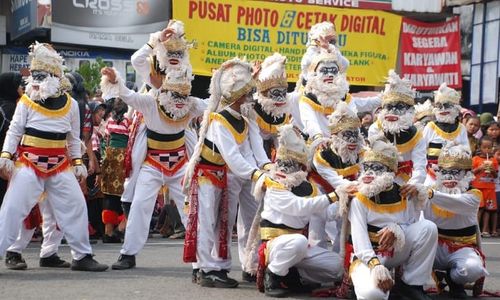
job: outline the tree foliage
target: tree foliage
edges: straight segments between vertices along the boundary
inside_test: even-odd
[[[105,63],[101,57],[97,57],[95,62],[85,62],[80,65],[79,69],[75,70],[84,78],[84,83],[85,89],[91,93],[92,95],[95,91],[99,86],[101,78],[100,70],[107,65]]]

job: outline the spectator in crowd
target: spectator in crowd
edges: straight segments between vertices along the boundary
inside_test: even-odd
[[[361,112],[363,113],[358,113],[358,118],[360,119],[361,123],[361,125],[360,130],[364,138],[367,139],[368,137],[368,130],[371,125],[374,121],[374,120],[373,116],[371,112]]]
[[[480,127],[480,121],[479,117],[475,116],[469,116],[465,119],[464,123],[466,127],[469,141],[469,143],[471,150],[471,154],[474,156],[477,150],[478,146],[478,140],[475,136],[475,134],[479,131]]]
[[[499,125],[496,121],[492,121],[483,128],[487,129],[483,133],[491,138],[493,142],[493,147],[497,147],[499,144],[500,129]]]
[[[482,113],[479,115],[480,119],[481,130],[476,134],[476,138],[480,139],[483,135],[486,135],[487,126],[491,123],[495,121],[493,116],[491,113],[487,112],[483,113]]]
[[[495,180],[497,176],[498,168],[498,164],[494,156],[493,147],[493,140],[488,136],[484,136],[479,143],[479,154],[473,157],[472,166],[472,171],[475,176],[474,180],[472,182],[472,186],[480,190],[483,195],[479,211],[479,219],[480,221],[482,216],[482,237],[498,236],[496,229],[497,225],[497,201],[495,191]],[[490,217],[493,225],[490,227]]]
[[[3,145],[5,138],[6,133],[8,129],[13,115],[16,107],[17,100],[23,95],[24,91],[22,85],[22,78],[21,74],[13,72],[8,72],[0,74],[0,143]],[[0,207],[7,188],[7,180],[0,178]]]
[[[103,195],[100,188],[100,172],[99,172],[87,177],[87,191],[86,196],[89,221],[91,228],[91,238],[96,239],[102,238],[104,231],[102,220],[102,209]],[[88,103],[92,116],[93,130],[91,138],[92,144],[92,150],[99,164],[100,164],[102,155],[101,154],[101,144],[102,136],[99,131],[99,126],[102,122],[106,107],[104,104],[94,101]]]
[[[462,108],[460,112],[460,118],[463,124],[465,125],[467,121],[470,117],[475,117],[478,115],[473,111],[469,109],[463,108]]]
[[[121,236],[125,228],[125,219],[121,205],[121,196],[123,192],[123,184],[125,180],[125,170],[124,165],[125,153],[128,141],[129,135],[130,120],[125,117],[128,107],[120,98],[114,98],[112,110],[106,126],[105,135],[106,146],[105,155],[102,166],[102,174],[101,189],[105,196],[103,204],[102,218],[105,228],[105,232],[103,239],[103,243],[121,243]]]

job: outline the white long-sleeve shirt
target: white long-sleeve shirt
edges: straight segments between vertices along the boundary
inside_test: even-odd
[[[331,135],[328,125],[328,118],[329,114],[333,113],[334,109],[332,108],[329,109],[324,107],[317,103],[311,104],[313,101],[305,96],[302,96],[298,105],[299,106],[301,122],[304,127],[304,132],[308,134],[311,139],[318,134],[320,134],[324,137],[328,137]],[[355,97],[351,97],[348,103],[348,107],[352,110],[359,112],[372,111],[381,104],[381,99],[378,95],[374,97],[369,97],[363,98]]]
[[[450,194],[441,192],[434,190],[433,196],[426,204],[424,211],[425,218],[432,221],[441,229],[460,229],[476,225],[477,223],[477,213],[480,203],[480,190],[473,189],[461,194]]]
[[[264,204],[263,210],[261,214],[262,219],[267,220],[275,224],[281,224],[298,229],[304,228],[309,222],[312,214],[324,212],[331,205],[338,205],[335,203],[331,204],[327,195],[323,195],[312,197],[303,197],[297,196],[287,189],[272,187],[268,187],[263,200]]]
[[[215,118],[211,120],[208,128],[206,138],[213,143],[214,143],[231,172],[242,179],[250,179],[255,170],[260,168],[265,164],[270,162],[266,155],[262,145],[262,139],[259,134],[258,128],[253,124],[244,118],[243,119],[247,128],[247,132],[243,131],[241,134],[233,133],[237,130],[229,128],[230,124],[221,122]],[[235,134],[242,138],[238,144]],[[238,117],[242,118],[241,113]]]
[[[351,233],[354,249],[354,253],[363,263],[367,264],[371,258],[375,257],[376,255],[371,243],[368,232],[368,224],[376,227],[383,228],[395,223],[403,227],[418,221],[419,213],[416,209],[413,201],[409,201],[402,199],[392,204],[378,204],[364,196],[358,194],[351,202],[349,214],[349,218],[351,225]],[[381,201],[388,201],[385,191],[379,195]]]
[[[80,133],[80,118],[78,105],[76,101],[66,94],[68,99],[65,106],[60,109],[50,111],[42,107],[37,103],[29,99],[26,95],[18,103],[7,133],[2,150],[14,154],[24,134],[26,128],[33,128],[42,131],[54,133],[67,133],[67,145],[69,154],[71,159],[82,158],[81,149],[81,141],[79,137]],[[61,112],[66,108],[68,109],[67,113],[63,114],[56,113],[56,116],[50,115],[57,111]],[[44,101],[51,101],[50,98]]]

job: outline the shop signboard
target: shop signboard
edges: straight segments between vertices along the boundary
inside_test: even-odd
[[[52,41],[65,43],[129,49],[138,49],[148,41],[150,33],[163,29],[167,24],[170,17],[170,1],[159,0],[69,0],[54,2],[52,10],[52,28],[51,33]]]
[[[439,87],[441,83],[445,82],[451,87],[460,89],[462,85],[461,62],[461,51],[459,17],[454,17],[447,21],[435,23],[425,23],[412,20],[408,18],[403,18],[401,37],[401,71],[402,75],[410,80],[414,88],[418,90],[435,90]]]
[[[288,81],[296,82],[301,71],[301,61],[308,39],[308,31],[314,24],[325,21],[334,22],[338,33],[338,44],[344,56],[350,60],[347,76],[350,83],[355,85],[382,86],[389,69],[395,68],[398,51],[398,46],[401,24],[401,16],[386,12],[372,10],[336,8],[313,5],[302,5],[300,10],[293,4],[270,5],[261,1],[217,0],[198,1],[190,0],[173,0],[173,18],[184,21],[187,40],[196,40],[197,47],[190,52],[194,72],[199,75],[211,76],[213,70],[219,67],[223,62],[236,56],[259,61],[277,51],[287,57],[287,65]],[[209,35],[206,28],[210,28]]]

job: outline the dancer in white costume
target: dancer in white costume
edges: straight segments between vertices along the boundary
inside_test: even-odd
[[[289,111],[289,107],[287,91],[288,86],[285,67],[286,58],[278,53],[275,53],[271,56],[267,57],[260,66],[256,82],[257,88],[257,93],[255,94],[256,102],[251,104],[246,104],[242,111],[244,116],[248,118],[249,122],[254,123],[258,129],[263,140],[264,148],[268,158],[273,160],[277,147],[277,128],[282,125],[290,123],[291,117]],[[248,255],[245,252],[245,247],[252,222],[256,213],[258,204],[254,199],[251,191],[252,185],[249,180],[243,185],[241,180],[235,182],[235,176],[230,173],[228,177],[228,185],[236,188],[229,191],[230,202],[232,197],[239,198],[239,208],[237,220],[239,255],[243,270],[242,277],[245,281],[253,282],[256,278],[249,273],[245,267],[247,257],[258,257],[255,255]],[[267,158],[261,158],[258,164],[266,163]],[[262,153],[260,150],[255,153]]]
[[[432,102],[428,99],[425,102],[421,103],[415,104],[415,120],[414,118],[415,123],[414,124],[417,128],[418,129],[423,130],[428,123],[435,120],[435,116],[434,115]]]
[[[359,178],[358,194],[351,202],[349,216],[353,246],[353,260],[350,267],[350,273],[357,299],[387,299],[394,283],[389,269],[400,266],[403,273],[401,280],[396,283],[396,290],[401,291],[396,299],[430,299],[424,292],[422,287],[431,275],[437,243],[437,229],[435,224],[427,220],[418,221],[421,209],[427,198],[427,190],[421,186],[417,189],[412,186],[408,186],[416,191],[411,195],[404,195],[407,191],[407,186],[401,187],[394,182],[398,164],[398,153],[397,148],[388,142],[381,140],[381,135],[370,139],[370,149],[364,153],[362,166],[363,170]]]
[[[166,73],[172,70],[179,70],[186,67],[190,73],[192,68],[190,64],[189,55],[189,50],[191,45],[185,38],[184,25],[182,21],[176,20],[170,20],[166,28],[160,31],[151,34],[149,41],[132,55],[131,62],[135,70],[141,77],[150,90],[146,92],[156,98],[160,92],[162,83]],[[124,184],[124,191],[122,195],[122,204],[127,215],[134,196],[135,187],[142,164],[146,157],[147,143],[146,126],[143,121],[143,116],[139,112],[135,111],[133,116],[132,129],[133,134],[131,134],[128,149],[131,162],[127,162],[129,175]],[[196,139],[196,133],[188,126],[185,131],[186,147],[188,155],[192,153]]]
[[[186,217],[183,211],[184,203],[184,196],[181,190],[181,181],[184,175],[188,158],[186,153],[185,138],[184,134],[186,125],[194,118],[200,116],[205,108],[204,101],[190,97],[192,75],[188,68],[170,71],[165,77],[159,95],[155,98],[148,94],[141,94],[126,88],[123,81],[114,69],[105,67],[102,71],[103,76],[101,86],[103,94],[121,98],[124,102],[144,115],[144,122],[147,128],[147,154],[139,173],[127,224],[125,239],[119,259],[111,268],[119,270],[135,267],[135,257],[145,244],[149,231],[149,226],[157,194],[162,186],[168,187],[170,195],[175,202],[183,223],[186,224]]]
[[[473,178],[471,171],[472,163],[470,152],[464,145],[459,145],[451,142],[442,147],[438,160],[438,168],[436,172],[436,185],[429,189],[429,200],[424,211],[425,218],[437,224],[439,236],[439,243],[434,264],[435,268],[447,271],[447,280],[450,290],[450,296],[454,299],[462,299],[468,297],[464,289],[464,284],[474,282],[488,274],[484,266],[484,257],[478,248],[477,241],[477,213],[480,202],[481,192],[476,189],[471,189],[470,183]]]
[[[397,147],[399,156],[398,167],[396,175],[398,184],[402,185],[406,183],[423,183],[426,175],[426,166],[427,162],[425,154],[426,148],[426,143],[421,131],[414,124],[415,110],[414,106],[415,90],[412,89],[410,80],[402,79],[392,70],[389,71],[388,81],[382,94],[382,109],[379,113],[377,122],[371,125],[369,129],[369,137],[378,135],[381,131],[388,140]]]
[[[313,169],[309,173],[309,180],[319,185],[321,193],[329,193],[343,185],[357,185],[356,180],[360,170],[359,160],[364,144],[364,140],[360,133],[361,124],[358,117],[353,111],[349,109],[346,103],[341,102],[337,105],[337,109],[329,117],[329,126],[331,133],[330,139],[326,147],[318,147],[314,153],[313,162]],[[341,225],[339,219],[328,217],[331,216],[328,211],[324,211],[319,214],[314,214],[311,218],[309,226],[309,240],[310,244],[326,248],[328,239],[334,240],[334,250],[339,252],[340,244],[339,237]]]
[[[467,131],[464,125],[460,123],[458,118],[460,113],[460,94],[455,90],[443,83],[435,93],[434,106],[434,112],[436,120],[428,123],[424,129],[423,134],[427,147],[427,176],[425,180],[425,185],[430,186],[434,184],[435,180],[434,166],[437,164],[437,160],[441,149],[445,143],[454,141],[458,144],[466,145],[470,149],[468,138]]]
[[[50,45],[35,43],[30,52],[30,65],[31,75],[28,80],[26,91],[16,108],[0,157],[0,170],[12,178],[0,212],[0,255],[4,254],[5,250],[14,243],[21,227],[22,221],[36,204],[37,200],[48,201],[58,224],[72,249],[73,262],[71,266],[72,270],[91,271],[104,271],[109,267],[99,263],[92,258],[92,251],[89,241],[87,224],[88,220],[85,201],[77,180],[83,180],[86,176],[86,170],[82,163],[79,135],[80,121],[77,102],[64,92],[68,89],[69,83],[63,75],[63,59]],[[16,159],[16,167],[12,158]]]
[[[209,108],[205,113],[196,147],[185,178],[185,189],[188,193],[190,207],[189,220],[185,241],[184,262],[197,262],[200,269],[199,283],[205,287],[214,287],[233,288],[239,285],[237,281],[226,276],[231,267],[230,244],[232,227],[236,216],[237,199],[240,196],[240,205],[248,205],[252,203],[242,203],[242,199],[246,201],[254,201],[250,193],[251,179],[256,180],[262,173],[259,169],[269,162],[263,149],[262,142],[257,126],[241,115],[241,105],[251,100],[255,87],[251,64],[236,58],[224,63],[213,75],[210,86],[210,101]],[[227,195],[234,190],[241,191],[244,196]],[[228,180],[233,180],[229,189]]]
[[[259,250],[260,260],[259,267],[260,273],[265,272],[263,283],[266,296],[275,297],[284,297],[291,291],[300,287],[303,281],[315,283],[330,283],[341,279],[343,272],[343,259],[336,253],[320,247],[309,244],[307,238],[303,234],[311,215],[327,210],[332,210],[334,215],[340,212],[345,214],[347,209],[347,193],[341,202],[335,192],[319,195],[316,185],[307,181],[308,150],[303,138],[298,130],[294,129],[292,125],[285,125],[279,128],[279,146],[277,152],[276,163],[272,166],[269,177],[263,176],[256,186],[256,194],[262,194],[261,189],[266,189],[262,199],[256,197],[263,202],[260,224],[260,233],[263,243]]]
[[[348,94],[349,86],[345,74],[345,70],[340,62],[340,57],[334,52],[322,51],[319,55],[315,56],[309,67],[308,79],[304,92],[299,101],[300,117],[304,128],[303,130],[315,144],[326,143],[330,135],[330,131],[328,125],[328,116],[335,111],[337,104],[344,100],[353,111],[371,111],[380,105],[380,97],[366,98],[353,98]]]

